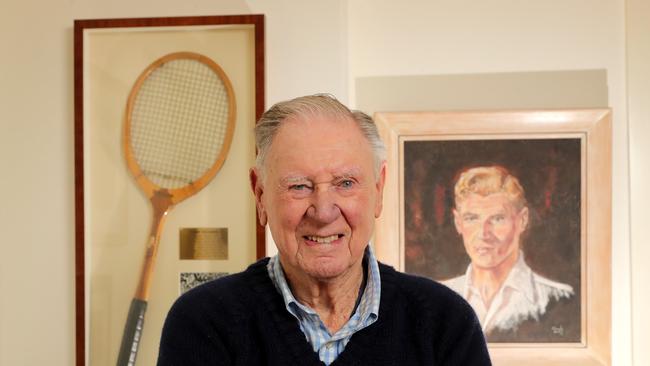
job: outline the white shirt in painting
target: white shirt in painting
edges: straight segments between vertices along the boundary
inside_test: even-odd
[[[574,292],[571,286],[550,280],[537,274],[525,263],[523,253],[520,251],[518,260],[508,275],[505,281],[495,296],[489,307],[486,307],[477,288],[472,285],[472,268],[470,263],[465,275],[464,275],[441,282],[464,297],[474,309],[481,323],[483,330],[486,334],[497,329],[502,331],[513,330],[522,322],[528,320],[538,320],[546,312],[546,308],[551,300],[555,301],[573,296]]]

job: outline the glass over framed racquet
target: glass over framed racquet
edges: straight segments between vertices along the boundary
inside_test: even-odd
[[[213,61],[204,55],[188,52],[178,52],[163,56],[146,68],[136,81],[128,97],[123,134],[123,146],[126,163],[137,184],[150,201],[153,209],[153,218],[147,242],[144,261],[138,285],[128,313],[117,361],[118,366],[135,365],[138,348],[141,337],[157,251],[166,215],[177,204],[198,192],[209,183],[224,163],[233,137],[236,113],[235,97],[231,83],[222,69]]]

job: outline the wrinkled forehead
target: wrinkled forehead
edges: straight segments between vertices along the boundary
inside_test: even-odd
[[[280,169],[284,171],[318,170],[320,168],[334,171],[338,174],[345,174],[346,170],[366,168],[372,169],[374,160],[370,143],[366,140],[360,129],[352,119],[333,119],[327,116],[318,116],[313,118],[289,120],[285,121],[277,133],[270,148],[267,164],[269,169]]]
[[[299,115],[287,118],[281,123],[271,143],[270,149],[277,149],[285,147],[281,146],[289,142],[293,143],[296,147],[300,146],[318,148],[339,147],[346,143],[353,142],[355,146],[349,146],[352,148],[372,149],[370,143],[365,137],[362,130],[351,117],[345,116],[317,113],[311,114]]]

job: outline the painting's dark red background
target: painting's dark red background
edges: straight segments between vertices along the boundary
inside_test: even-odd
[[[518,178],[525,191],[531,216],[528,230],[524,235],[522,248],[527,262],[534,271],[553,280],[572,285],[579,303],[581,287],[580,278],[580,244],[581,140],[576,139],[565,139],[409,141],[404,143],[405,243],[405,271],[425,276],[437,280],[442,280],[464,274],[470,261],[464,250],[461,238],[454,228],[452,210],[454,202],[453,187],[457,175],[468,167],[484,165],[502,165]],[[576,314],[570,314],[578,324],[579,335],[579,306]]]

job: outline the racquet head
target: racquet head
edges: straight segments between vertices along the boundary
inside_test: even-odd
[[[150,199],[157,192],[165,192],[170,198],[173,205],[194,194],[207,185],[224,163],[233,137],[236,110],[232,85],[219,65],[207,57],[196,53],[178,52],[163,56],[146,68],[136,81],[128,98],[123,136],[126,162],[137,183]]]

